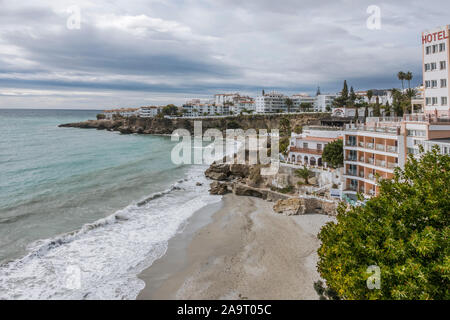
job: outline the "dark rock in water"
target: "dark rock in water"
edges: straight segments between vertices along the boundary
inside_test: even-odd
[[[224,195],[231,192],[228,187],[228,184],[224,183],[221,183],[217,181],[216,181],[212,183],[211,183],[209,192],[213,195]]]
[[[203,184],[199,182],[198,183],[197,181],[196,186],[203,186]]]

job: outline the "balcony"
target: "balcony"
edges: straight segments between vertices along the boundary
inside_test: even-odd
[[[356,142],[355,141],[351,141],[347,140],[346,142],[346,146],[355,147],[356,146]]]
[[[364,171],[360,171],[359,176],[359,177],[364,178],[365,176]]]
[[[367,158],[366,161],[366,163],[371,164],[373,165],[374,163],[374,159],[372,158]]]
[[[292,152],[308,154],[321,155],[322,155],[322,150],[314,149],[304,148],[290,147],[290,151]]]
[[[346,161],[351,161],[356,162],[357,161],[357,157],[353,157],[349,156],[346,158]]]
[[[352,191],[356,192],[357,190],[357,186],[351,185],[350,185],[346,187],[345,191]]]
[[[389,146],[388,144],[387,148],[387,152],[393,153],[397,153],[398,151],[398,147],[394,146]]]
[[[373,149],[374,147],[374,143],[366,143],[366,148],[369,149]]]
[[[364,142],[362,141],[359,142],[359,147],[365,148],[364,147]]]
[[[371,174],[369,174],[367,178],[370,180],[375,181],[376,179],[375,175]]]
[[[392,163],[388,162],[387,164],[387,168],[392,169],[393,169],[399,165],[396,163]]]
[[[386,161],[382,160],[376,160],[375,162],[376,166],[381,167],[386,167]]]
[[[357,177],[358,175],[356,171],[354,170],[347,170],[346,175],[350,176],[354,176]]]
[[[385,149],[385,145],[380,144],[376,144],[376,150],[381,151],[383,151],[384,153]]]

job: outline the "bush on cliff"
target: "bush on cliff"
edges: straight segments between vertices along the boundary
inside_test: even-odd
[[[380,194],[371,199],[363,206],[347,208],[341,204],[338,210],[337,223],[329,223],[320,231],[319,238],[322,243],[318,251],[319,256],[318,269],[322,278],[326,280],[326,287],[343,299],[450,299],[450,196],[450,156],[442,155],[436,148],[422,156],[420,160],[410,157],[404,169],[396,168],[393,180],[379,180]],[[376,281],[379,274],[379,287]]]
[[[106,119],[106,118],[105,114],[100,113],[102,114],[97,114],[96,116],[97,120],[102,120]]]

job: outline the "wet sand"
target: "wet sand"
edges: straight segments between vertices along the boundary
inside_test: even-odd
[[[316,270],[317,256],[316,251],[319,246],[319,241],[316,236],[322,226],[333,218],[321,215],[310,215],[291,217],[275,214],[272,209],[273,204],[257,198],[226,195],[221,203],[206,207],[194,214],[185,230],[170,241],[167,254],[138,276],[147,283],[137,299],[253,299],[257,300],[270,299],[319,299],[313,288],[313,283],[320,278]]]

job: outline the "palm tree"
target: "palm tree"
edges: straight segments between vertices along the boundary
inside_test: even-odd
[[[305,166],[301,169],[299,169],[295,171],[295,175],[300,178],[302,178],[304,179],[306,184],[309,184],[309,177],[310,173],[309,169]]]
[[[411,89],[411,80],[413,79],[413,75],[412,72],[407,72],[404,76],[404,80],[407,80],[408,82],[408,88]]]
[[[400,71],[401,72],[398,72],[397,76],[400,81],[401,81],[402,85],[402,89],[404,89],[404,82],[406,74],[404,72]]]
[[[286,98],[285,101],[285,105],[286,103],[288,113],[292,112],[291,111],[291,109],[293,105],[293,100],[289,98]]]

